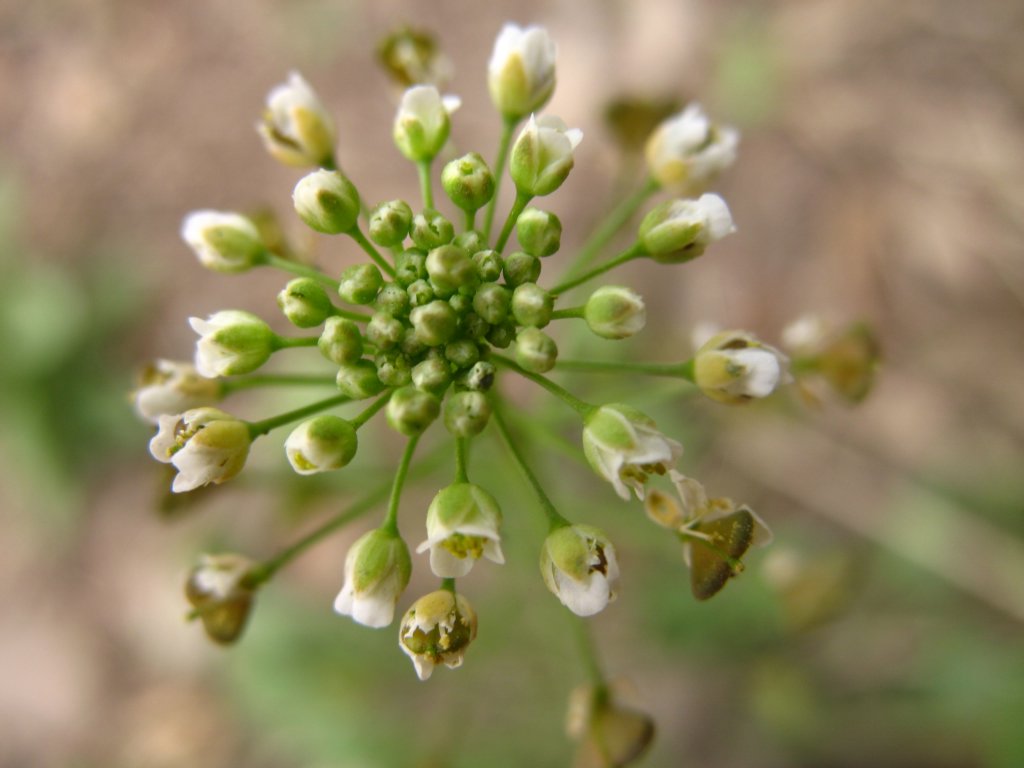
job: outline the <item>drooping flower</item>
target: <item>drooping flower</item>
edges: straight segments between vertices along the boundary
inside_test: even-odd
[[[675,462],[682,453],[682,446],[656,429],[653,421],[643,413],[625,404],[603,405],[586,418],[583,434],[583,447],[586,458],[595,471],[613,485],[617,494],[624,500],[630,500],[629,488],[633,489],[637,497],[643,499],[644,485],[650,474],[664,474]]]
[[[387,626],[392,622],[396,603],[409,581],[411,573],[411,560],[407,546],[402,538],[396,534],[382,528],[370,531],[359,538],[350,548],[345,561],[343,586],[334,603],[334,609],[337,613],[350,616],[357,622],[366,626],[376,628]]]
[[[189,491],[209,483],[220,484],[238,474],[244,466],[251,443],[249,427],[246,423],[216,408],[205,407],[191,410],[179,415],[159,415],[159,432],[150,440],[149,448],[153,457],[162,462],[172,464],[179,470],[172,484],[172,491],[176,493]]]
[[[716,176],[736,160],[739,135],[735,128],[713,124],[698,104],[690,103],[679,113],[663,121],[650,136],[645,149],[649,172],[659,185],[677,193],[694,193],[703,191]]]
[[[196,350],[196,368],[201,375],[209,377],[228,376],[253,372],[267,361],[274,350],[275,335],[265,321],[254,314],[239,310],[224,310],[215,313],[206,320],[196,317],[189,318],[190,325],[200,336]]]
[[[566,607],[579,616],[591,616],[601,611],[616,597],[619,580],[619,570],[614,547],[603,532],[591,526],[578,524],[559,527],[552,531],[545,540],[540,559],[540,570],[546,586]]]
[[[507,22],[498,35],[488,66],[488,84],[492,101],[500,113],[508,120],[517,120],[541,109],[551,97],[555,86],[556,46],[545,28],[538,26],[521,27]]]
[[[251,611],[255,591],[245,583],[254,565],[252,561],[240,555],[226,553],[213,555],[205,554],[201,556],[197,565],[189,574],[185,587],[185,595],[203,624],[206,635],[219,644],[229,644],[236,641],[244,629]]]
[[[465,597],[443,588],[418,599],[410,608],[402,619],[399,636],[400,648],[411,658],[420,681],[429,679],[435,666],[442,664],[453,669],[461,666],[466,650],[477,634],[477,615]]]
[[[177,414],[217,402],[223,396],[220,382],[201,376],[191,363],[165,360],[161,359],[146,367],[142,373],[139,387],[133,394],[136,411],[144,419],[155,424],[161,415]]]
[[[752,335],[743,331],[723,331],[712,336],[697,351],[694,358],[694,381],[709,398],[728,404],[738,404],[770,395],[780,383],[791,381],[788,371],[788,358],[775,348],[761,342]]]
[[[429,550],[431,569],[435,575],[444,578],[459,578],[469,573],[475,561],[483,557],[499,564],[504,563],[499,531],[502,517],[499,505],[492,495],[478,486],[468,483],[456,483],[439,491],[429,506],[427,514],[427,539],[417,549],[417,554]]]
[[[280,162],[294,166],[331,166],[336,139],[334,123],[316,94],[304,78],[298,72],[291,72],[287,82],[272,89],[268,95],[262,122],[257,124],[257,129],[269,153]]]

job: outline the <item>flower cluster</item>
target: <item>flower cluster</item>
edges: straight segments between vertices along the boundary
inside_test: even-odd
[[[579,617],[602,612],[619,592],[620,570],[614,545],[606,532],[562,516],[530,465],[501,394],[503,380],[521,376],[565,403],[580,420],[582,457],[624,502],[644,498],[648,516],[682,540],[697,599],[710,597],[741,569],[740,559],[768,530],[752,511],[724,499],[708,499],[701,485],[676,471],[683,447],[631,405],[587,403],[546,374],[566,371],[671,376],[694,385],[710,399],[731,406],[766,397],[789,379],[787,356],[742,330],[713,335],[686,361],[630,363],[560,359],[555,321],[579,322],[602,340],[623,341],[644,330],[647,316],[644,299],[628,285],[600,285],[581,301],[569,301],[575,289],[634,259],[672,267],[699,257],[736,229],[728,205],[707,188],[735,160],[739,135],[692,104],[660,123],[647,141],[647,180],[610,218],[621,225],[640,219],[630,246],[598,262],[616,230],[604,226],[564,263],[560,282],[541,281],[542,270],[561,249],[562,223],[555,214],[535,204],[567,182],[583,135],[545,110],[555,91],[556,47],[545,28],[507,25],[499,33],[488,66],[487,85],[503,131],[493,166],[475,151],[454,158],[450,142],[458,99],[438,90],[447,62],[433,61],[429,36],[400,33],[381,48],[381,57],[404,87],[391,129],[396,149],[417,168],[421,200],[367,201],[337,162],[335,123],[311,86],[297,73],[271,91],[258,131],[272,158],[309,171],[295,185],[291,199],[296,216],[316,233],[341,238],[364,258],[333,269],[310,265],[265,235],[256,222],[236,212],[198,211],[185,217],[180,234],[204,268],[234,275],[262,266],[292,274],[276,298],[282,313],[298,331],[283,336],[254,313],[228,309],[189,321],[198,336],[194,364],[160,361],[149,370],[135,396],[139,413],[160,426],[149,447],[155,458],[176,467],[175,493],[224,482],[241,473],[253,440],[291,424],[284,446],[287,461],[301,476],[339,470],[356,460],[359,430],[379,413],[406,440],[382,522],[358,538],[348,552],[334,610],[367,627],[388,627],[410,579],[414,558],[398,526],[401,496],[420,438],[438,420],[442,421],[455,457],[455,479],[437,492],[425,513],[425,536],[418,548],[441,587],[413,602],[400,621],[399,644],[424,680],[438,664],[457,668],[477,631],[477,613],[455,586],[482,558],[503,565],[501,501],[468,476],[473,441],[490,426],[527,480],[550,529],[538,547],[542,580],[557,599]],[[255,592],[280,566],[344,522],[375,507],[367,502],[260,565],[229,555],[207,556],[189,579],[188,596],[213,639],[230,643],[242,632]],[[329,396],[261,420],[247,421],[211,407],[240,388],[287,385],[327,387]],[[602,744],[601,728],[630,717],[631,745],[645,745],[651,733],[645,716],[626,715],[601,698],[590,710],[582,730]],[[330,368],[330,376],[295,371],[291,362],[272,374],[259,371],[281,351],[304,347]],[[835,346],[803,355],[838,381]],[[494,228],[506,170],[515,196],[501,226]],[[649,484],[666,475],[681,496],[679,504]],[[435,165],[441,159],[440,186],[450,205],[434,199]],[[642,205],[659,193],[667,196],[640,218]]]

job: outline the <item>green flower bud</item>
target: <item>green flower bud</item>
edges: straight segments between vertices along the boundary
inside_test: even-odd
[[[449,363],[439,357],[429,357],[414,366],[411,373],[412,381],[416,388],[441,397],[451,383],[451,371]]]
[[[394,388],[407,385],[412,382],[410,365],[407,358],[403,355],[394,351],[384,353],[379,353],[375,359],[377,375],[381,382],[387,387]]]
[[[458,369],[462,369],[470,367],[478,361],[480,356],[479,348],[475,342],[469,339],[462,339],[448,343],[445,347],[445,357]]]
[[[202,337],[197,341],[196,358],[196,368],[201,375],[211,378],[249,373],[261,367],[269,358],[277,346],[277,337],[264,321],[251,313],[235,310],[226,310],[215,313],[206,320],[195,317],[189,319],[190,326]]]
[[[541,262],[536,256],[523,252],[514,252],[505,259],[503,270],[505,281],[508,285],[515,287],[527,283],[536,283],[541,273]]]
[[[383,284],[383,279],[379,269],[374,264],[357,264],[344,269],[339,282],[338,293],[343,300],[351,304],[362,305],[368,305],[374,302]]]
[[[495,283],[485,283],[476,292],[473,299],[473,307],[477,314],[490,324],[502,323],[508,316],[511,302],[511,293],[507,288]]]
[[[255,564],[247,558],[234,554],[213,555],[202,555],[196,567],[191,570],[185,585],[185,596],[201,621],[208,638],[220,644],[231,644],[239,638],[245,627],[251,611],[254,595],[254,590],[245,583]]]
[[[475,391],[484,392],[488,391],[492,386],[494,382],[496,374],[496,370],[494,365],[487,361],[480,361],[475,364],[464,374],[460,378],[460,384],[467,389]]]
[[[390,200],[382,203],[375,207],[371,213],[368,222],[368,236],[377,245],[388,248],[400,245],[409,233],[412,225],[413,213],[409,205],[402,200]]]
[[[344,584],[334,603],[334,609],[338,614],[351,616],[357,623],[374,628],[386,627],[392,622],[396,603],[409,582],[412,568],[408,547],[401,537],[381,527],[365,534],[353,544],[346,556],[344,571]]]
[[[554,367],[558,353],[556,345],[552,338],[537,328],[529,327],[520,330],[516,338],[515,357],[517,362],[522,368],[535,373],[545,373]]]
[[[637,333],[644,328],[646,317],[645,305],[641,296],[627,287],[619,286],[603,286],[595,291],[588,299],[584,308],[584,318],[591,331],[602,338],[611,339],[625,339]]]
[[[394,392],[388,403],[386,414],[389,424],[397,431],[408,436],[412,436],[422,433],[438,416],[440,412],[440,402],[434,395],[412,386],[404,386]]]
[[[546,115],[538,119],[531,116],[512,147],[509,164],[509,170],[518,191],[522,194],[537,196],[548,195],[560,187],[573,167],[574,162],[573,151],[582,139],[582,132],[577,129],[568,129],[563,121],[552,115]]]
[[[425,267],[426,253],[417,249],[409,249],[398,255],[396,259],[396,282],[403,287],[409,287],[414,281],[426,279],[427,275]]]
[[[491,325],[487,322],[475,312],[468,312],[463,316],[462,323],[463,335],[468,338],[478,341],[483,340],[490,331]]]
[[[562,227],[560,220],[555,214],[532,207],[528,207],[518,218],[516,224],[517,238],[523,250],[537,257],[544,257],[552,255],[559,250]]]
[[[513,321],[508,321],[498,325],[494,325],[488,333],[486,338],[490,344],[500,349],[506,348],[516,339],[516,327]]]
[[[428,281],[424,279],[414,281],[406,290],[410,300],[410,304],[414,309],[425,305],[435,300],[435,293],[433,288]]]
[[[512,313],[517,323],[521,325],[542,328],[550,322],[554,301],[550,293],[532,282],[520,284],[512,294]]]
[[[247,218],[235,213],[202,210],[193,212],[186,216],[181,226],[181,237],[193,251],[203,266],[212,270],[225,273],[237,273],[246,271],[260,262],[268,250],[255,224]]]
[[[448,342],[453,338],[458,326],[458,318],[455,312],[447,302],[439,300],[435,300],[423,306],[418,306],[411,311],[410,316],[417,338],[424,344],[431,347],[439,346]]]
[[[318,347],[325,358],[339,365],[354,362],[362,357],[363,351],[362,336],[358,325],[350,319],[333,316],[326,320],[324,329],[318,341]]]
[[[482,282],[493,282],[499,279],[502,273],[504,263],[500,255],[495,250],[482,250],[475,253],[472,258],[477,270],[478,276]]]
[[[376,306],[379,311],[389,314],[395,317],[403,317],[407,315],[410,307],[410,300],[407,291],[397,284],[391,283],[386,283],[381,290],[376,299]]]
[[[360,198],[355,186],[338,171],[321,169],[308,174],[299,181],[293,191],[293,201],[296,212],[309,227],[318,232],[326,234],[338,234],[351,231],[356,225],[360,211]]]
[[[456,206],[469,213],[473,213],[487,204],[493,196],[495,189],[494,176],[484,160],[479,154],[472,152],[446,164],[442,172],[441,179],[442,186],[448,196]]]
[[[485,427],[491,415],[491,407],[488,399],[481,391],[461,391],[453,394],[447,398],[444,408],[444,423],[449,432],[456,437],[471,437],[479,434]]]
[[[405,327],[401,322],[385,312],[375,312],[366,326],[366,335],[368,340],[380,350],[387,350],[400,343],[404,335]]]
[[[293,469],[299,474],[308,475],[341,468],[347,465],[356,454],[358,443],[356,431],[352,424],[340,417],[328,413],[303,422],[291,432],[285,442],[286,455]]]
[[[340,364],[336,379],[338,389],[352,400],[360,400],[368,398],[380,393],[385,387],[378,377],[375,364],[369,360],[361,359],[350,363]]]
[[[463,288],[470,289],[476,286],[479,280],[474,263],[463,249],[453,245],[445,245],[433,249],[428,254],[426,261],[426,268],[431,285],[436,295],[440,297],[447,297]]]
[[[736,230],[727,205],[720,196],[712,194],[704,194],[697,200],[674,199],[658,205],[644,217],[639,228],[639,241],[647,254],[661,263],[681,263],[701,255],[710,243],[719,240]]]
[[[428,252],[433,249],[451,243],[454,236],[454,228],[451,222],[436,210],[426,209],[414,217],[411,233],[411,238],[416,246]]]
[[[406,327],[401,341],[399,346],[401,353],[411,360],[420,358],[429,348],[417,338],[414,327]]]
[[[448,299],[448,303],[456,313],[461,317],[467,314],[472,309],[472,300],[469,296],[459,293],[452,296]]]
[[[333,307],[325,290],[318,282],[310,278],[297,278],[288,282],[285,287],[277,296],[277,303],[290,322],[301,328],[309,328],[321,325],[331,314]]]
[[[464,250],[471,256],[487,248],[487,244],[482,235],[478,230],[468,230],[459,234],[453,239],[452,244],[458,246]]]
[[[442,97],[434,86],[414,86],[404,93],[393,125],[393,137],[396,145],[403,155],[414,162],[426,162],[432,160],[444,146],[450,131],[450,113],[455,111],[460,104],[459,98],[452,96]]]

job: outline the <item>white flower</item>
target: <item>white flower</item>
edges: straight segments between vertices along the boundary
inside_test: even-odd
[[[159,431],[150,442],[149,449],[154,458],[162,462],[174,464],[178,471],[172,485],[172,492],[186,492],[210,483],[219,484],[237,475],[244,466],[251,442],[251,435],[247,424],[217,409],[207,407],[187,411],[180,415],[159,415]]]
[[[482,556],[498,564],[505,563],[500,544],[501,511],[495,498],[478,486],[468,483],[456,483],[439,491],[428,508],[426,524],[428,537],[417,549],[417,554],[429,550],[431,569],[436,576],[444,578],[459,578],[469,573],[475,561]]]
[[[566,179],[574,164],[574,151],[581,141],[583,134],[579,129],[569,129],[561,119],[552,115],[546,115],[538,119],[532,115],[512,146],[509,166],[511,175],[519,192],[533,196],[544,196],[556,190]]]
[[[753,335],[742,331],[725,331],[712,336],[696,353],[694,360],[694,381],[708,397],[727,404],[737,404],[770,395],[780,383],[786,383],[791,380],[788,371],[788,358],[778,350],[757,340]]]
[[[292,166],[331,166],[336,139],[334,123],[312,88],[298,72],[292,72],[287,82],[272,89],[268,95],[263,120],[257,125],[257,129],[271,155],[281,162]]]
[[[596,472],[613,485],[618,495],[626,501],[630,498],[628,486],[642,499],[644,494],[644,484],[651,473],[664,474],[675,462],[682,453],[682,445],[657,431],[653,420],[630,406],[622,404],[612,404],[600,407],[587,417],[583,432],[583,446],[586,457]]]
[[[508,120],[517,120],[543,107],[552,95],[555,85],[556,46],[545,28],[537,26],[523,28],[507,22],[498,35],[488,66],[488,84],[492,101],[500,113]]]
[[[208,210],[200,210],[188,214],[183,220],[180,232],[182,238],[193,251],[203,266],[212,270],[227,273],[235,273],[247,270],[259,262],[267,250],[255,225],[247,218],[237,213]]]
[[[195,317],[189,319],[190,326],[201,336],[197,343],[195,366],[201,375],[209,377],[227,376],[252,372],[265,363],[275,348],[276,337],[267,324],[257,316],[241,310],[223,310],[212,315],[206,320]]]
[[[160,415],[177,414],[218,401],[222,395],[220,383],[200,375],[191,363],[160,360],[144,369],[140,386],[134,393],[134,401],[137,413],[145,420],[156,424]]]
[[[402,619],[399,636],[400,648],[411,658],[420,681],[428,679],[437,665],[443,664],[452,669],[461,666],[467,646],[475,639],[477,632],[477,615],[464,596],[442,589],[420,598],[411,606]]]
[[[619,571],[615,551],[609,539],[599,529],[585,525],[567,525],[556,529],[547,536],[542,551],[540,565],[541,573],[547,587],[566,607],[579,616],[591,616],[601,611],[616,597],[619,580]]]
[[[411,573],[411,561],[407,546],[399,535],[383,529],[376,529],[363,535],[351,546],[345,560],[343,587],[335,599],[334,609],[338,614],[350,616],[357,622],[366,626],[376,628],[387,626],[392,622],[396,603],[409,581]]]
[[[649,172],[661,186],[682,193],[700,191],[723,170],[736,160],[739,133],[731,127],[713,125],[698,104],[690,104],[684,110],[661,123],[652,134],[646,145],[646,155]]]
[[[332,414],[324,414],[303,422],[291,432],[285,442],[286,455],[295,472],[304,475],[309,475],[341,468],[347,465],[356,454],[358,443],[356,429],[346,420]]]
[[[713,194],[704,194],[698,199],[674,199],[661,204],[648,213],[642,221],[639,230],[639,238],[645,252],[657,260],[667,263],[676,263],[690,260],[702,254],[708,245],[736,231],[728,206],[720,196]]]
[[[393,137],[397,147],[407,158],[415,162],[431,161],[440,151],[447,140],[450,130],[450,115],[462,104],[458,97],[449,95],[442,97],[435,86],[418,85],[408,89],[404,93],[394,121]]]

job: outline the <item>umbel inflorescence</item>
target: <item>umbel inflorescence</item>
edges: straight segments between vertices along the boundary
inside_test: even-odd
[[[477,631],[477,612],[455,586],[480,559],[503,564],[501,500],[469,478],[472,443],[487,429],[504,443],[550,524],[539,551],[542,582],[566,607],[579,616],[594,616],[615,599],[620,575],[614,544],[604,531],[562,515],[531,469],[500,394],[504,378],[523,377],[565,403],[580,419],[582,456],[624,502],[643,499],[648,517],[681,541],[697,599],[708,599],[739,571],[748,548],[769,539],[767,525],[748,507],[708,495],[701,484],[676,470],[683,447],[628,403],[587,403],[548,375],[563,370],[676,377],[721,403],[738,404],[767,396],[791,379],[788,356],[742,330],[710,334],[687,361],[626,363],[560,359],[552,324],[582,322],[598,337],[618,342],[643,331],[647,315],[642,297],[627,285],[603,284],[579,301],[575,290],[629,261],[647,258],[672,270],[697,257],[736,229],[726,201],[707,190],[737,156],[738,132],[713,121],[694,103],[660,123],[646,142],[647,177],[575,254],[558,260],[563,224],[536,203],[560,187],[572,171],[583,133],[544,110],[556,88],[555,45],[543,27],[501,29],[488,65],[488,87],[503,130],[493,167],[476,151],[456,157],[449,134],[459,101],[428,82],[441,68],[419,60],[391,127],[396,148],[417,168],[422,200],[389,199],[371,206],[335,161],[335,127],[328,111],[298,73],[271,91],[258,130],[269,153],[284,164],[312,169],[291,193],[295,213],[313,231],[347,240],[364,259],[339,271],[317,268],[277,248],[255,221],[237,213],[202,210],[186,216],[181,235],[205,268],[232,275],[265,266],[294,274],[276,297],[280,309],[297,331],[281,336],[255,314],[229,309],[189,321],[199,336],[194,364],[158,361],[137,392],[138,411],[160,427],[149,446],[153,457],[178,469],[171,490],[183,492],[229,480],[243,470],[252,441],[282,427],[292,428],[284,443],[288,463],[301,475],[340,470],[356,457],[359,431],[379,413],[406,439],[381,525],[359,538],[348,552],[334,610],[368,627],[388,627],[409,580],[414,558],[397,525],[401,494],[421,435],[439,420],[448,432],[456,469],[453,483],[438,490],[412,543],[441,582],[438,590],[412,601],[400,622],[399,643],[423,680],[440,664],[457,668]],[[245,626],[255,592],[286,561],[343,523],[379,508],[371,494],[302,542],[262,564],[234,554],[205,555],[189,577],[187,596],[212,639],[232,643]],[[322,377],[293,369],[298,352],[288,357],[288,372],[257,373],[276,352],[298,346],[336,366],[335,394],[287,412],[250,422],[215,407],[227,394],[251,386],[323,384]],[[819,373],[855,400],[866,393],[875,356],[870,334],[858,330],[832,337],[804,328],[791,369],[800,378]],[[598,740],[608,718],[640,716],[616,707],[605,685],[591,691],[580,737]],[[645,213],[628,248],[599,262],[606,243],[656,194],[666,198]],[[499,192],[507,172],[516,193],[508,213],[499,216]],[[647,487],[651,475],[664,475],[676,489],[675,496]],[[560,261],[561,281],[542,280],[542,267]],[[445,206],[434,196],[438,158]]]

